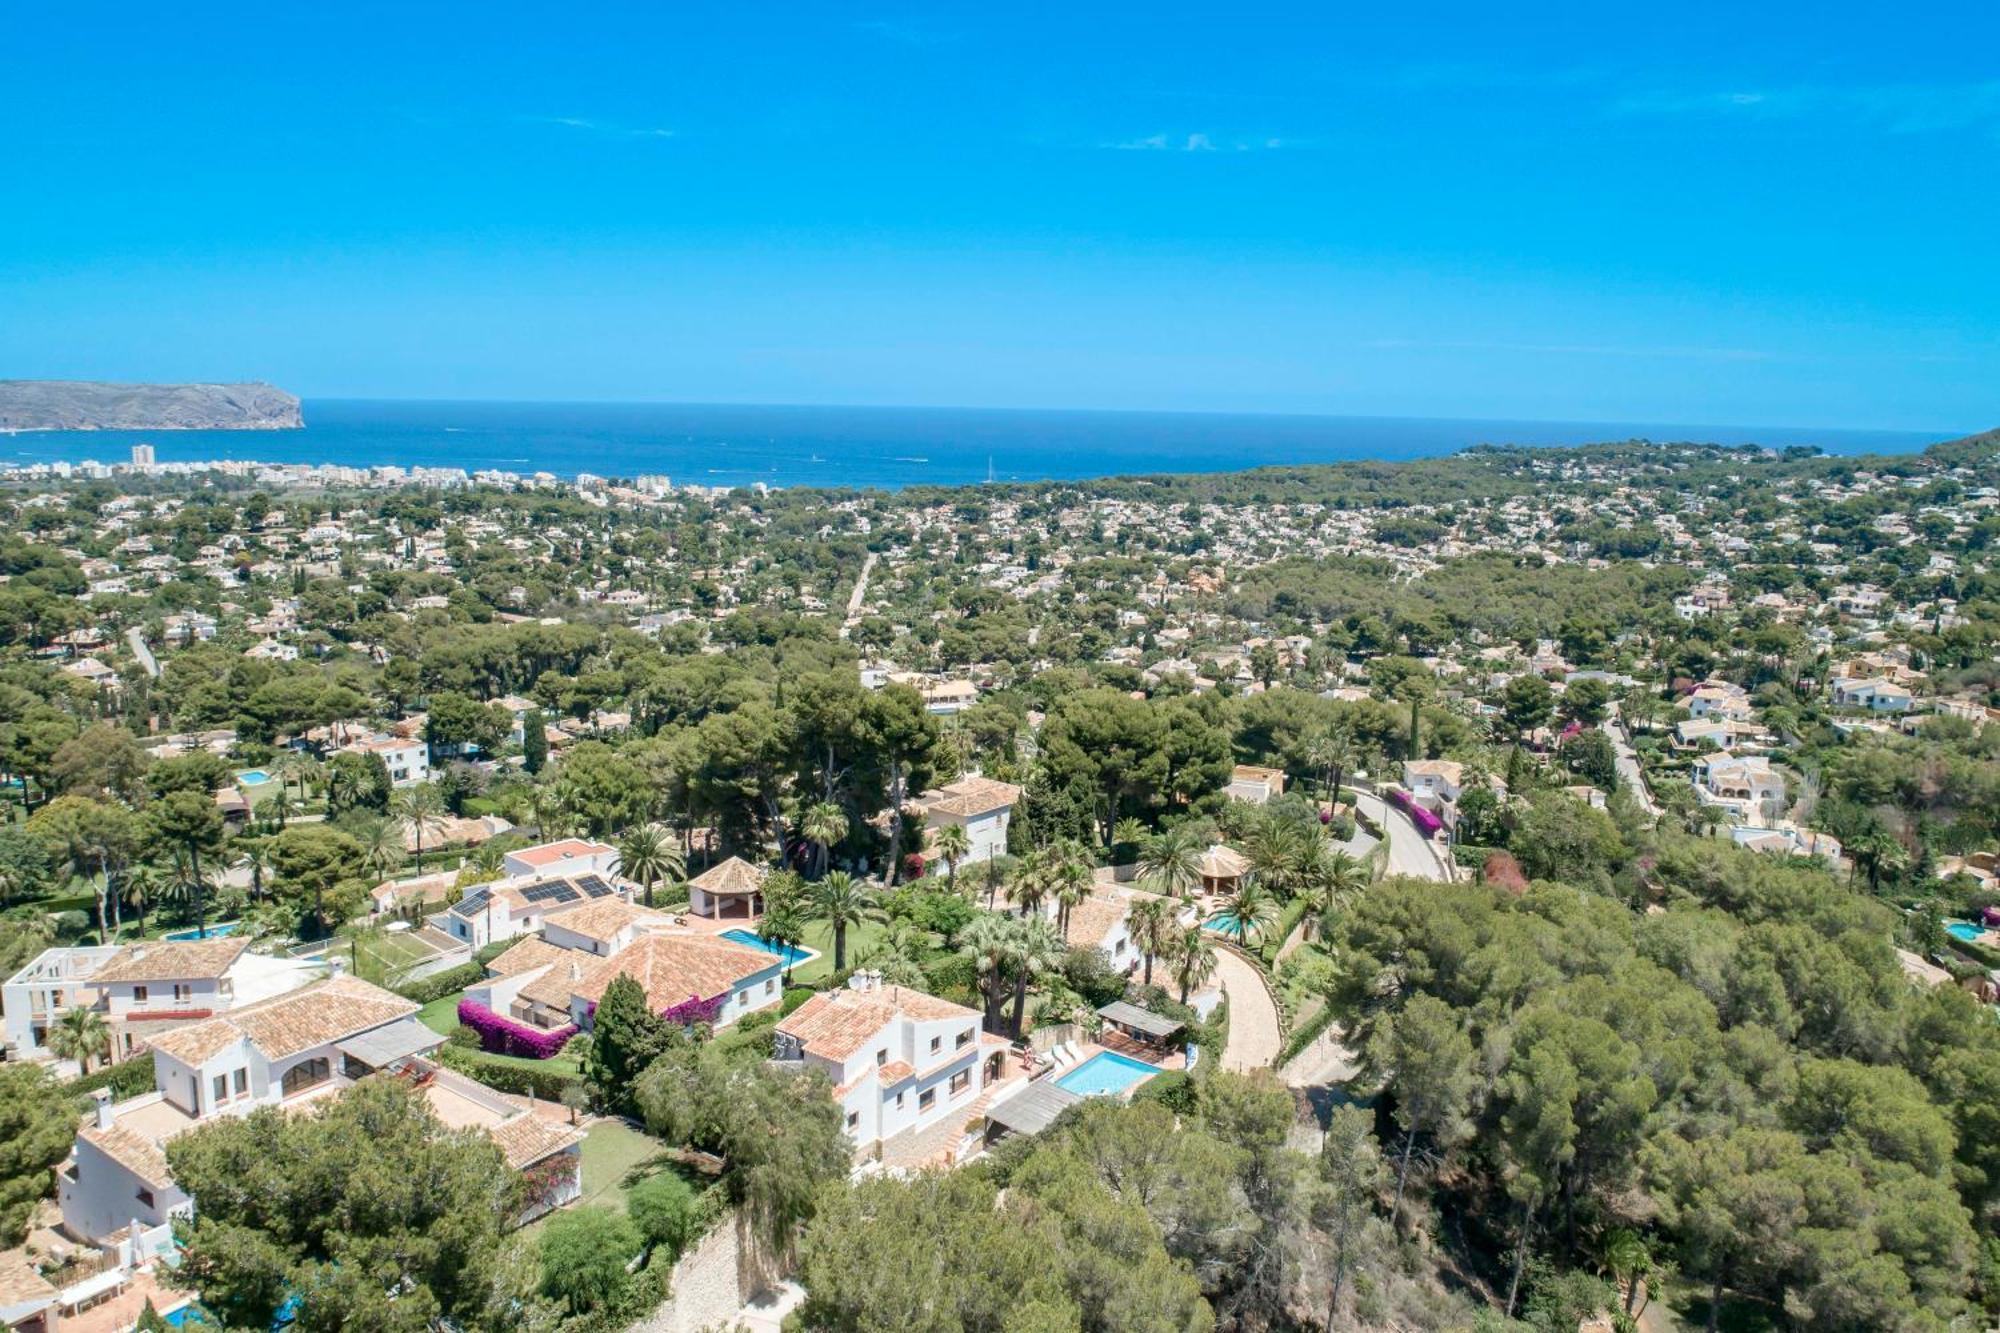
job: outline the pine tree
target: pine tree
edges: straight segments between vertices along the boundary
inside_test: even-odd
[[[621,973],[609,984],[595,1012],[591,1042],[584,1070],[605,1108],[621,1114],[632,1111],[632,1087],[638,1076],[674,1042],[675,1036],[670,1024],[650,1010],[643,988],[631,976]]]

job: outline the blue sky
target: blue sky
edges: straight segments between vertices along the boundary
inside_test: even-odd
[[[1467,5],[926,5],[117,5],[0,3],[0,376],[271,380],[312,395],[1080,406],[1967,429],[2000,424],[2000,11],[1990,4],[1927,5],[1920,20],[1877,4]]]

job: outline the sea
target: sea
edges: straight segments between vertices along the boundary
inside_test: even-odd
[[[128,461],[133,443],[152,443],[159,461],[251,460],[276,463],[450,467],[613,477],[668,476],[675,484],[864,487],[885,488],[1218,471],[1367,459],[1392,461],[1446,455],[1480,443],[1545,446],[1633,440],[1818,447],[1832,454],[1908,453],[1960,434],[1613,422],[1526,421],[1339,416],[820,406],[375,400],[306,400],[303,429],[276,431],[149,431],[23,432],[0,436],[0,463]]]

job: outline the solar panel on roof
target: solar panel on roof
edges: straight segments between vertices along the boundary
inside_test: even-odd
[[[483,909],[490,895],[488,890],[481,889],[463,898],[454,906],[453,911],[462,916],[469,916]]]
[[[538,903],[545,902],[569,902],[578,900],[581,896],[578,890],[565,880],[554,880],[535,884],[522,891],[522,896],[525,901]]]
[[[610,895],[614,892],[613,886],[596,874],[586,874],[575,879],[574,883],[587,896],[594,899]]]

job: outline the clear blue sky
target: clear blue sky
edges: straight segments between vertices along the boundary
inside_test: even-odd
[[[1936,428],[2000,425],[2000,7],[1856,4],[924,5],[219,4],[0,3],[0,376],[165,379],[264,377],[312,396],[473,397],[1081,406]]]

